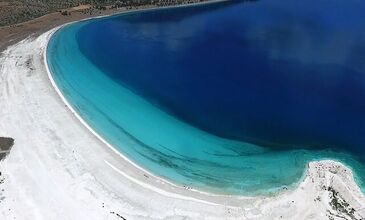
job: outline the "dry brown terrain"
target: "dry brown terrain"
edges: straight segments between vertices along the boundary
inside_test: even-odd
[[[70,14],[66,16],[61,14],[60,12],[54,12],[37,18],[33,20],[10,26],[0,27],[0,51],[3,51],[6,47],[23,39],[31,35],[35,35],[35,36],[52,28],[68,22],[74,21],[82,19],[99,15],[105,15],[114,13],[126,10],[126,8],[122,8],[114,9],[109,8],[105,10],[100,10],[85,8],[80,9],[78,8],[71,9],[67,10]],[[86,9],[89,13],[84,13]],[[152,7],[150,6],[143,6],[146,7]]]
[[[64,15],[69,15],[70,11],[77,9],[78,10],[84,10],[84,13],[88,13],[91,11],[86,9],[97,10],[105,10],[109,7],[117,8],[122,7],[136,7],[144,5],[157,5],[155,6],[168,5],[179,4],[191,2],[198,2],[203,0],[65,0],[67,1],[59,0],[0,0],[0,26],[12,25],[27,21],[53,12],[58,12]]]
[[[179,4],[183,4],[206,1],[209,0],[159,0],[155,1],[149,0],[130,0],[126,1],[104,0],[96,0],[92,1],[88,0],[71,0],[67,1],[53,0],[41,0],[37,1],[33,0],[8,0],[0,1],[0,53],[8,46],[17,42],[31,35],[35,36],[61,24],[86,18],[102,15],[107,15],[133,9],[148,8]]]

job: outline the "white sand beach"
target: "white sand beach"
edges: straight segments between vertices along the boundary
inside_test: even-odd
[[[365,219],[365,198],[354,181],[351,170],[334,161],[313,162],[308,165],[307,174],[296,190],[284,190],[275,196],[265,197],[246,197],[215,195],[201,192],[173,185],[140,169],[109,147],[89,130],[69,108],[53,86],[48,76],[44,58],[45,47],[55,29],[34,38],[30,37],[10,47],[0,55],[0,136],[15,138],[15,143],[9,154],[0,164],[0,219],[159,219],[330,219]]]

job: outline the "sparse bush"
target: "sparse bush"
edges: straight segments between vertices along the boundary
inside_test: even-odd
[[[130,9],[145,5],[151,5],[162,6],[186,3],[200,2],[205,0],[3,0],[9,4],[4,4],[4,6],[0,6],[0,26],[10,25],[22,22],[33,19],[39,17],[48,13],[55,12],[59,11],[62,15],[66,16],[70,15],[70,11],[65,9],[85,4],[91,4],[94,9],[101,10],[107,10],[107,6],[111,6],[111,8],[120,8],[125,7],[128,9]],[[91,15],[94,13],[90,10],[82,13],[88,13]]]

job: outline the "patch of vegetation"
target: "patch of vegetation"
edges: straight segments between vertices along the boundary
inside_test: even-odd
[[[327,187],[329,188],[327,189],[330,193],[330,203],[329,203],[333,210],[335,210],[340,215],[336,215],[330,212],[330,214],[340,218],[346,219],[357,220],[361,220],[357,218],[356,218],[355,214],[356,210],[354,208],[350,207],[349,203],[347,202],[342,198],[341,197],[338,192],[331,187]],[[334,218],[329,216],[329,219],[333,219]]]
[[[59,11],[62,15],[66,16],[70,15],[70,8],[82,5],[91,5],[93,10],[96,10],[100,12],[109,9],[107,8],[115,9],[124,7],[130,9],[141,6],[148,5],[163,6],[189,3],[206,1],[208,0],[139,0],[4,0],[0,2],[0,26],[5,26],[23,22],[42,16],[46,14]]]
[[[71,13],[66,10],[64,11],[60,11],[61,15],[66,16],[71,15]]]

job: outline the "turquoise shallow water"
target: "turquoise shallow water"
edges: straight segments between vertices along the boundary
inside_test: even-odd
[[[232,139],[228,135],[219,133],[219,129],[212,131],[198,123],[194,124],[171,109],[167,108],[157,96],[148,96],[138,87],[136,82],[122,77],[117,79],[109,67],[114,65],[111,60],[121,63],[119,71],[129,74],[139,74],[129,66],[132,61],[128,60],[128,56],[134,59],[152,60],[159,65],[163,65],[151,57],[151,51],[143,45],[148,45],[151,36],[162,37],[151,33],[161,33],[182,32],[184,43],[189,37],[194,37],[184,31],[196,31],[211,30],[202,28],[211,19],[221,20],[228,14],[234,14],[236,19],[241,18],[241,11],[251,6],[241,5],[217,5],[213,6],[204,6],[173,9],[154,10],[146,13],[132,13],[106,18],[89,20],[68,25],[55,33],[48,46],[47,61],[53,77],[63,94],[86,122],[118,150],[139,165],[157,175],[179,184],[192,186],[201,190],[221,193],[253,195],[275,192],[285,186],[294,186],[301,178],[309,161],[324,159],[336,159],[348,165],[354,170],[357,182],[363,190],[365,186],[365,170],[362,156],[344,148],[325,146],[315,147],[299,146],[292,143],[281,148],[263,145],[236,135]],[[120,53],[128,53],[121,59],[120,54],[103,53],[104,44],[94,40],[107,39],[90,37],[89,30],[97,30],[101,36],[109,36],[107,32],[118,33],[116,39],[133,39],[129,41],[111,41],[116,44],[129,43],[130,48],[114,46]],[[174,52],[179,45],[179,41],[170,36],[169,48]],[[262,12],[265,2],[251,13]],[[104,60],[104,67],[94,60],[99,57]],[[142,69],[148,75],[153,67]],[[187,79],[180,76],[169,80],[182,80]],[[174,94],[174,90],[165,90],[165,94]],[[143,18],[148,18],[148,22],[139,22]],[[89,45],[103,45],[100,49]],[[143,51],[139,54],[132,54],[135,50]],[[90,41],[87,52],[84,46]],[[228,134],[234,129],[224,129]],[[174,57],[174,53],[168,53],[168,57]],[[266,19],[262,18],[260,23],[266,23]],[[260,133],[264,137],[269,138],[265,133]],[[287,56],[295,56],[288,51]],[[171,29],[177,25],[180,29]],[[225,50],[233,45],[226,45]],[[145,76],[136,75],[137,79]],[[217,105],[224,103],[217,100]],[[190,116],[199,117],[198,113]],[[130,42],[138,42],[135,46]],[[155,53],[161,57],[163,53]],[[156,83],[156,81],[146,81],[150,83]],[[171,20],[171,15],[177,19]],[[139,65],[147,65],[148,62],[143,63]],[[132,63],[138,67],[139,63]],[[265,107],[260,105],[256,109]],[[271,138],[270,142],[276,144]],[[285,144],[290,140],[285,139]],[[168,30],[163,29],[167,26]]]

